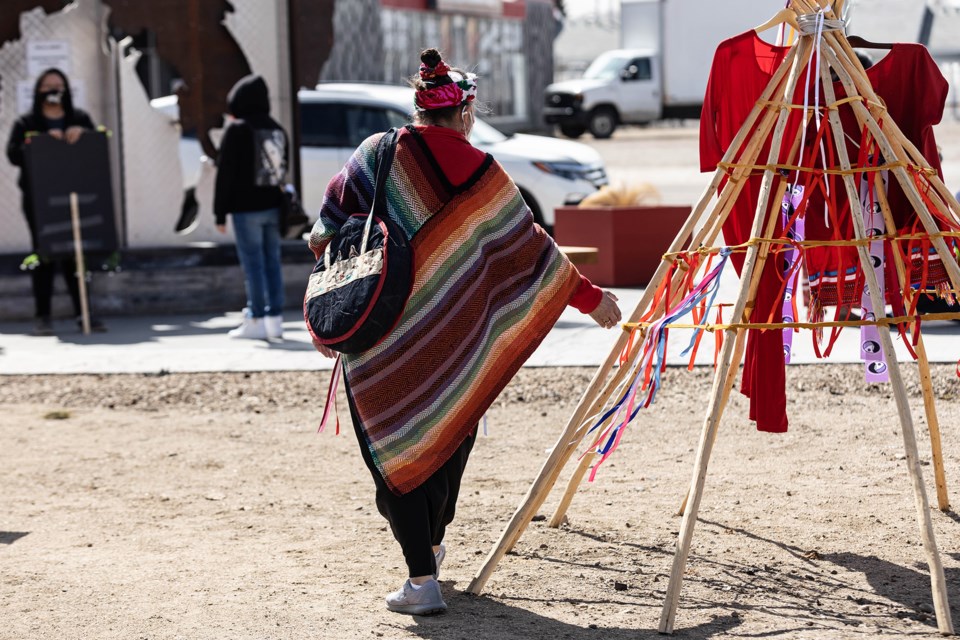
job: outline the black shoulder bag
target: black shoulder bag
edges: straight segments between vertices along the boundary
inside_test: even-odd
[[[373,202],[369,213],[352,214],[329,243],[310,276],[304,301],[304,315],[311,333],[317,342],[341,353],[352,354],[366,351],[381,341],[394,328],[402,314],[413,284],[413,252],[405,233],[387,214],[385,184],[391,168],[399,134],[398,129],[392,129],[380,139],[377,150],[378,161]]]

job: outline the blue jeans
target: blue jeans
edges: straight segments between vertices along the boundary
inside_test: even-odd
[[[248,312],[252,317],[261,318],[266,315],[281,315],[283,308],[283,283],[281,263],[281,240],[279,230],[279,210],[274,208],[269,210],[237,213],[232,215],[236,241],[236,248],[244,272]]]

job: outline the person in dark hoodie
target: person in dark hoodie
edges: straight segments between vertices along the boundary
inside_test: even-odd
[[[42,175],[30,176],[24,166],[24,146],[30,135],[45,134],[69,144],[75,143],[85,131],[94,129],[94,125],[89,115],[81,109],[74,107],[68,79],[59,69],[52,68],[44,71],[35,82],[32,109],[14,122],[8,141],[6,151],[9,161],[21,169],[18,181],[22,194],[22,209],[30,231],[33,252],[37,257],[31,270],[35,310],[34,335],[50,336],[54,333],[51,315],[56,270],[62,271],[78,322],[81,308],[76,262],[71,258],[56,259],[38,255],[37,227],[28,181],[44,179]],[[91,319],[91,329],[104,332],[105,328],[99,320]]]
[[[231,213],[238,253],[245,277],[247,304],[242,324],[229,332],[230,337],[254,339],[282,339],[283,285],[281,263],[280,215],[289,156],[288,138],[281,125],[271,118],[268,88],[263,78],[257,75],[249,75],[237,82],[228,95],[228,120],[219,151],[214,203],[217,229],[226,234],[226,216]]]

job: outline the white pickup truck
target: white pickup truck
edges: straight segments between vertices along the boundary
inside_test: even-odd
[[[700,0],[623,0],[621,4],[621,49],[604,52],[589,66],[582,78],[551,84],[545,90],[544,120],[549,124],[557,124],[564,135],[576,138],[588,130],[595,138],[608,138],[620,124],[643,124],[666,118],[698,118],[714,53],[720,42],[764,22],[783,5],[783,0],[727,0],[711,3]]]

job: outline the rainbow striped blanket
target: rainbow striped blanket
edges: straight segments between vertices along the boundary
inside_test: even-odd
[[[342,357],[347,391],[360,419],[363,434],[377,468],[393,492],[401,495],[419,486],[448,460],[517,371],[542,341],[576,291],[580,276],[546,233],[534,221],[515,184],[490,155],[466,183],[457,187],[449,183],[419,132],[404,129],[399,138],[396,155],[387,184],[388,215],[406,231],[413,247],[415,275],[411,296],[396,329],[381,343],[363,354]],[[376,134],[362,143],[339,175],[332,180],[309,243],[317,256],[350,214],[368,210],[373,193],[376,145],[383,134]]]

